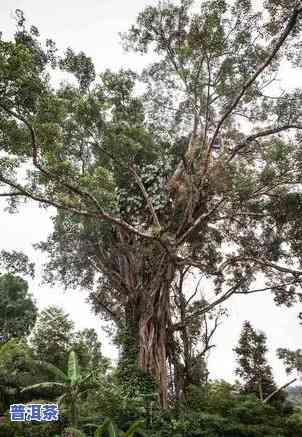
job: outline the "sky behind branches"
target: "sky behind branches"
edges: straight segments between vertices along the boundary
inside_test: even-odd
[[[22,9],[29,23],[37,26],[43,38],[52,38],[56,43],[58,48],[63,51],[69,46],[76,51],[83,51],[94,60],[97,73],[107,68],[117,70],[122,67],[141,70],[145,63],[144,58],[138,55],[124,53],[117,33],[126,31],[135,20],[137,14],[147,5],[155,5],[158,1],[134,0],[129,1],[115,0],[58,1],[44,2],[34,0],[0,0],[0,28],[4,39],[12,37],[14,32],[14,9]],[[235,366],[233,348],[237,342],[243,321],[250,320],[253,325],[267,334],[270,350],[269,358],[274,370],[275,377],[279,383],[284,383],[287,379],[281,362],[277,360],[275,352],[277,347],[302,348],[301,332],[302,328],[298,325],[297,315],[301,309],[297,306],[293,308],[276,307],[270,295],[259,294],[247,296],[234,296],[228,302],[229,317],[225,320],[215,336],[215,342],[218,346],[212,351],[210,362],[210,378],[224,378],[230,381],[234,380],[234,370]],[[19,214],[11,215],[2,211],[3,201],[0,205],[0,249],[11,250],[22,250],[36,263],[37,273],[35,280],[29,280],[30,288],[40,309],[52,304],[62,306],[75,322],[78,329],[94,327],[97,331],[103,344],[103,350],[106,355],[116,358],[117,352],[110,344],[101,328],[102,323],[98,317],[94,316],[85,300],[87,295],[86,291],[70,290],[65,292],[59,286],[54,288],[41,284],[42,263],[46,260],[32,248],[32,244],[46,239],[52,230],[51,214],[55,211],[43,209],[31,202],[21,209]],[[291,87],[299,86],[299,76],[291,72],[285,63],[281,68],[282,76]],[[260,289],[263,284],[259,278],[257,285]],[[206,293],[206,283],[204,289]]]

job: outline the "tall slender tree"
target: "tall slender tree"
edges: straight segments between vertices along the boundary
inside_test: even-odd
[[[243,326],[238,345],[234,350],[237,356],[238,367],[236,369],[236,374],[242,379],[244,392],[249,393],[255,393],[259,399],[263,400],[277,389],[273,377],[272,370],[267,361],[266,354],[268,350],[266,345],[267,339],[263,332],[256,332],[250,323],[251,322],[245,321]]]
[[[42,311],[39,315],[35,326],[30,337],[30,343],[37,360],[46,361],[65,371],[67,364],[67,358],[70,351],[74,333],[74,324],[67,315],[61,308],[54,306],[50,306]]]

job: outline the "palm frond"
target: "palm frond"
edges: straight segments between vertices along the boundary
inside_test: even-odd
[[[48,371],[54,376],[60,380],[67,382],[68,380],[68,376],[60,369],[56,366],[50,363],[40,360],[33,360],[33,364],[34,364]]]
[[[144,425],[144,421],[140,420],[136,421],[135,421],[123,435],[125,437],[132,437],[136,431],[136,430],[140,428]]]
[[[25,387],[21,390],[21,393],[27,391],[38,389],[54,388],[55,387],[65,388],[65,384],[56,382],[42,382],[44,383],[39,383]]]
[[[81,382],[81,384],[85,383],[87,381],[94,375],[95,371],[92,371],[90,372],[86,375],[82,377]]]
[[[64,429],[64,433],[72,433],[74,437],[86,437],[86,434],[85,434],[80,430],[76,428],[70,427]]]
[[[113,425],[111,421],[111,419],[107,418],[102,425],[98,426],[98,427],[95,432],[94,437],[102,437],[104,433],[104,432],[108,432],[110,437],[117,437],[117,436],[113,427]]]
[[[57,397],[57,403],[60,405],[66,396],[66,393],[64,393],[60,396],[59,397],[58,399]]]

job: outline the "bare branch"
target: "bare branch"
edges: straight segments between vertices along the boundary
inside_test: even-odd
[[[277,289],[281,289],[279,288],[282,287],[295,284],[296,282],[297,281],[293,281],[286,283],[282,283],[276,286],[267,287],[256,289],[254,289],[242,292],[237,292],[234,294],[241,294],[245,295],[248,294],[252,294],[265,291]],[[294,293],[292,294],[297,294],[295,293]],[[298,294],[300,294],[299,292]]]
[[[252,257],[244,257],[238,256],[230,259],[226,261],[220,266],[219,270],[221,271],[225,269],[228,265],[239,262],[253,262],[260,265],[264,267],[270,267],[278,271],[285,273],[289,273],[295,276],[302,276],[302,271],[290,269],[271,262],[264,260],[259,259]]]
[[[210,91],[211,81],[211,77],[210,60],[207,54],[206,55],[206,62],[208,74],[208,81],[207,92],[206,105],[205,124],[203,140],[204,148],[207,141],[207,137],[209,120],[210,100]]]
[[[184,322],[187,323],[191,320],[189,319],[195,318],[207,313],[208,312],[218,305],[230,298],[242,284],[244,280],[240,280],[239,282],[225,292],[224,294],[214,301],[201,309],[193,313],[186,317],[185,318]],[[178,330],[182,328],[182,324],[180,323],[176,323],[173,328],[174,330]]]
[[[0,197],[10,197],[25,196],[23,193],[13,191],[9,193],[0,193]]]
[[[295,26],[300,15],[302,11],[301,9],[295,8],[293,13],[288,22],[285,28],[281,34],[271,53],[267,58],[258,68],[251,78],[247,80],[229,108],[222,117],[218,123],[212,139],[210,143],[207,151],[207,155],[209,155],[212,147],[221,128],[226,119],[230,116],[233,111],[237,106],[247,90],[252,86],[260,74],[269,66],[280,49],[292,31]]]
[[[56,207],[56,208],[65,210],[69,210],[76,213],[80,215],[91,217],[96,217],[95,213],[85,210],[80,210],[74,205],[64,202],[59,202],[52,199],[49,199],[45,197],[41,197],[41,196],[28,190],[16,183],[8,179],[4,176],[0,174],[0,181],[18,190],[14,195],[23,196],[47,205]]]
[[[279,388],[277,389],[269,395],[264,399],[263,400],[264,403],[268,402],[270,399],[282,390],[286,388],[290,385],[294,383],[297,379],[298,378],[295,378],[293,379]]]
[[[210,345],[210,343],[214,335],[221,323],[219,323],[219,314],[217,314],[214,320],[214,325],[210,331],[209,330],[207,316],[207,314],[204,314],[203,321],[204,319],[205,329],[205,342],[203,350],[201,351],[201,355],[203,355],[207,352],[212,348],[216,346],[214,345]]]
[[[234,148],[232,152],[230,157],[228,158],[228,162],[232,160],[239,151],[245,147],[250,143],[261,137],[263,137],[275,134],[286,130],[295,129],[302,129],[302,125],[298,124],[289,124],[287,125],[286,125],[274,128],[269,128],[256,133],[247,137],[244,142],[243,142]]]
[[[100,213],[93,211],[77,209],[79,208],[77,206],[69,203],[58,201],[37,194],[30,191],[16,183],[8,179],[4,176],[0,174],[0,181],[1,181],[15,189],[18,190],[18,195],[26,197],[39,202],[39,203],[48,205],[63,210],[69,211],[79,215],[107,220],[121,227],[130,232],[139,236],[151,240],[155,240],[152,236],[143,233],[138,230],[123,220],[112,216],[105,212]]]
[[[203,278],[201,275],[195,287],[195,289],[193,293],[186,302],[185,306],[186,305],[187,306],[197,294],[199,290],[199,286],[201,281]]]
[[[219,201],[217,203],[211,210],[205,213],[200,215],[183,235],[177,240],[176,244],[179,245],[183,243],[188,236],[201,222],[209,217],[215,212],[224,201],[225,200],[223,196],[222,199]]]

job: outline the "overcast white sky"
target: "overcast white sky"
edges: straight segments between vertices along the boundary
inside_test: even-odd
[[[78,51],[82,50],[94,60],[98,72],[106,68],[117,69],[123,67],[140,68],[143,61],[141,57],[123,53],[117,32],[125,32],[134,21],[137,14],[148,4],[156,4],[158,1],[134,0],[129,1],[117,0],[72,0],[44,2],[35,0],[0,0],[0,27],[5,39],[11,36],[14,31],[13,11],[17,8],[23,10],[30,23],[38,27],[43,37],[52,38],[57,44],[58,48],[64,49],[69,46]],[[249,320],[259,329],[263,330],[267,334],[271,351],[269,357],[277,380],[281,383],[287,380],[282,364],[276,359],[275,350],[279,347],[301,348],[301,329],[296,318],[301,307],[288,309],[284,307],[277,308],[270,296],[251,296],[245,297],[236,297],[229,301],[228,307],[230,314],[220,329],[216,337],[217,348],[213,350],[210,360],[211,378],[224,378],[232,382],[235,364],[232,349],[237,342],[243,320]],[[71,290],[67,293],[41,284],[40,272],[43,261],[41,254],[33,250],[32,244],[46,239],[52,228],[50,213],[30,203],[18,215],[10,215],[0,210],[0,249],[13,250],[21,250],[28,254],[37,265],[38,273],[35,280],[30,282],[30,288],[40,309],[52,304],[60,305],[69,313],[79,329],[86,327],[93,327],[97,330],[104,345],[103,350],[107,356],[116,357],[116,353],[103,333],[100,320],[91,313],[89,307],[85,302],[85,292]],[[298,75],[288,76],[292,74],[283,66],[284,75],[292,86],[299,85],[300,80]]]

